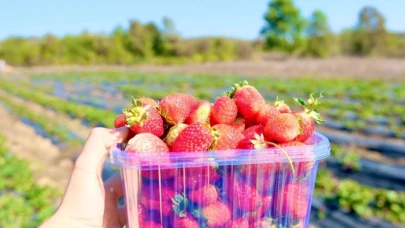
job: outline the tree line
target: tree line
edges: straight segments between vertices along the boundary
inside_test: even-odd
[[[336,34],[331,31],[326,15],[320,10],[314,11],[309,19],[304,18],[292,0],[271,0],[264,16],[265,23],[260,32],[260,36],[257,40],[249,41],[219,37],[209,37],[190,39],[182,38],[177,31],[172,20],[164,17],[161,27],[152,22],[143,24],[136,20],[130,21],[128,28],[117,27],[111,34],[91,34],[86,31],[78,35],[67,35],[63,37],[59,37],[49,34],[39,38],[10,37],[0,42],[0,59],[4,59],[12,65],[46,65],[79,64],[83,65],[98,64],[132,64],[143,63],[174,64],[178,63],[220,61],[247,59],[251,58],[255,52],[261,52],[274,51],[303,56],[326,57],[339,55],[364,56],[405,57],[405,34],[392,33],[386,29],[384,16],[374,7],[364,7],[359,13],[358,20],[353,27]]]

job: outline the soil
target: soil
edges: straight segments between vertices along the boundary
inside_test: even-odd
[[[227,74],[247,76],[259,76],[264,75],[278,77],[294,77],[333,78],[347,78],[378,79],[400,81],[405,80],[405,59],[390,59],[368,58],[342,57],[323,59],[284,57],[275,56],[266,54],[263,54],[258,56],[253,60],[196,64],[174,65],[153,65],[107,66],[61,66],[16,68],[15,70],[24,73],[30,73],[76,71],[98,71],[102,70],[117,71],[135,71],[140,72],[163,73],[205,74],[215,74],[222,75]]]

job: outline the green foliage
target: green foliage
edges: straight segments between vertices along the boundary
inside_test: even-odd
[[[153,23],[142,24],[135,20],[131,21],[127,31],[118,26],[110,35],[100,34],[91,34],[86,31],[79,35],[74,36],[70,35],[60,38],[51,35],[47,35],[42,38],[34,39],[15,38],[11,37],[0,43],[0,59],[5,59],[10,65],[22,65],[26,66],[37,65],[50,65],[73,64],[87,65],[96,64],[128,64],[145,63],[170,64],[179,64],[191,62],[223,61],[237,59],[246,59],[252,56],[252,48],[249,42],[245,41],[220,38],[182,39],[175,30],[174,23],[168,18],[164,18],[164,28],[161,29]]]
[[[360,216],[370,218],[377,218],[386,220],[395,224],[405,224],[405,192],[399,192],[390,190],[367,187],[355,181],[346,179],[339,181],[334,178],[330,172],[325,169],[320,169],[318,173],[315,189],[315,194],[322,196],[331,204],[336,204],[340,207],[345,209]]]
[[[9,228],[20,227],[25,228],[38,227],[42,222],[53,214],[56,208],[54,201],[62,194],[55,189],[48,187],[40,186],[36,184],[28,167],[27,163],[10,154],[5,146],[5,140],[4,136],[0,135],[0,211],[0,227]]]
[[[307,29],[307,44],[306,48],[304,52],[307,55],[318,57],[327,57],[331,55],[334,41],[334,37],[330,30],[327,20],[326,16],[321,10],[317,10],[313,12],[310,20],[309,25]]]
[[[385,27],[385,20],[381,13],[375,8],[366,6],[360,11],[358,24],[352,38],[352,50],[353,54],[362,55],[369,55],[384,54],[384,50],[387,46],[388,37],[388,33]]]
[[[261,33],[266,39],[266,45],[267,49],[272,50],[276,50],[285,51],[291,53],[298,50],[303,46],[304,42],[302,37],[306,21],[301,17],[299,9],[296,8],[292,0],[273,0],[269,5],[268,11],[265,14],[264,18],[266,22],[265,26],[262,28]]]

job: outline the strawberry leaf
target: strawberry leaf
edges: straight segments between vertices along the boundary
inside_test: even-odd
[[[182,194],[178,194],[172,198],[173,207],[174,213],[178,215],[180,217],[184,217],[187,215],[185,214],[188,204],[189,204],[188,200],[185,195],[184,193]]]

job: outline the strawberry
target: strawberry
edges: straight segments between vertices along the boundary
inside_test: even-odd
[[[123,127],[127,125],[127,121],[125,119],[125,115],[123,114],[121,114],[115,119],[114,124],[114,128],[119,128]],[[135,133],[134,132],[130,130],[128,133],[128,135],[126,139],[126,141],[127,141],[134,137],[135,135]]]
[[[165,97],[161,100],[159,109],[161,114],[166,120],[166,122],[172,125],[176,125],[175,124],[180,122],[184,122],[187,117],[188,117],[190,113],[197,103],[195,98],[191,95],[187,94],[175,93],[176,94],[172,94]]]
[[[200,205],[203,206],[210,205],[208,204],[214,203],[218,200],[219,194],[218,196],[218,191],[216,187],[213,185],[209,184],[202,187],[189,192],[188,195],[188,199],[192,202]]]
[[[237,106],[240,114],[245,117],[252,117],[256,115],[260,108],[265,102],[264,98],[255,87],[248,85],[248,81],[244,81],[242,82],[236,83],[232,89],[228,94],[229,97],[234,99]]]
[[[218,98],[217,98],[214,103],[212,109],[211,118],[214,124],[230,124],[236,119],[238,112],[238,108],[234,100],[226,96],[222,96]]]
[[[141,133],[138,134],[130,140],[125,148],[126,152],[131,153],[152,154],[150,153],[165,155],[169,152],[169,148],[161,139],[154,135],[150,133]],[[142,176],[151,179],[159,179],[160,176],[163,179],[167,179],[173,177],[175,170],[173,169],[161,169],[159,174],[159,170],[142,170]],[[141,162],[150,163],[150,159],[148,157],[145,159],[141,159]],[[169,162],[167,159],[166,161],[164,156],[160,158],[163,164]]]
[[[172,148],[172,152],[190,152],[203,151],[207,151],[212,144],[214,139],[211,127],[200,122],[196,122],[188,126],[182,131],[174,142]]]
[[[159,183],[154,183],[150,181],[146,181],[141,187],[140,202],[146,209],[159,211],[163,216],[169,216],[173,211],[172,203],[172,199],[176,194],[174,190],[171,186],[166,184],[159,186]]]
[[[234,129],[232,126],[225,124],[217,124],[212,127],[216,130],[218,135],[216,140],[213,145],[213,149],[218,150],[224,150],[235,149],[238,145],[239,141],[243,139],[244,135],[243,134],[236,131]]]
[[[194,219],[192,215],[186,212],[184,216],[174,216],[173,220],[172,221],[172,227],[179,228],[198,228],[200,227],[199,224],[196,219]]]
[[[253,149],[257,148],[259,144],[263,146],[260,147],[266,147],[266,145],[261,142],[257,141],[253,141],[256,140],[256,134],[263,134],[264,130],[264,127],[261,125],[255,125],[248,128],[243,132],[244,138],[239,141],[237,147],[237,148],[242,149]]]
[[[269,104],[264,104],[261,108],[257,113],[255,117],[257,123],[264,125],[271,119],[279,115],[280,113],[273,105]]]
[[[245,130],[245,121],[246,121],[244,117],[238,117],[229,125],[231,126],[237,131],[241,133]]]
[[[228,196],[233,205],[233,207],[243,211],[253,211],[257,209],[260,205],[261,197],[254,186],[244,183],[242,179],[236,176],[232,178],[228,179],[228,186],[226,190]]]
[[[299,98],[294,98],[294,99],[298,105],[302,107],[305,110],[298,112],[293,112],[293,115],[299,120],[302,131],[303,132],[294,139],[301,142],[307,141],[306,140],[311,137],[314,131],[315,126],[314,125],[314,118],[319,125],[325,121],[321,118],[320,114],[314,111],[316,107],[321,103],[319,101],[323,96],[321,92],[318,97],[313,97],[313,93],[312,95],[311,93],[309,99],[305,102],[303,99]]]
[[[193,214],[196,218],[198,218],[203,221],[205,226],[207,227],[214,227],[212,228],[220,227],[225,225],[230,221],[231,215],[230,211],[228,207],[225,203],[218,201],[204,207],[199,211],[194,211]]]
[[[248,228],[249,224],[249,223],[248,219],[244,218],[245,217],[241,217],[233,221],[227,226],[225,227],[230,228]]]
[[[279,100],[277,96],[277,99],[273,104],[280,113],[291,113],[291,109],[289,107],[283,100]]]
[[[127,124],[126,126],[130,128],[130,130],[137,134],[149,132],[159,137],[163,135],[164,131],[163,119],[160,115],[157,110],[149,105],[145,105],[139,100],[135,100],[133,97],[132,107],[123,110]]]
[[[218,181],[219,181],[221,177],[217,172],[213,165],[209,165],[205,167],[192,167],[183,169],[179,169],[175,180],[175,186],[179,191],[183,191],[186,188],[191,190],[200,188],[206,185],[213,184]]]
[[[207,122],[210,116],[211,112],[211,105],[208,101],[202,100],[197,103],[188,116],[185,121],[186,124],[191,124],[196,122],[200,122],[205,123]]]
[[[159,108],[159,106],[158,102],[151,98],[145,97],[141,97],[137,99],[140,100],[143,104],[148,105],[149,105],[154,108],[157,109]]]
[[[255,125],[257,125],[260,123],[257,123],[256,118],[256,116],[252,116],[248,117],[245,117],[245,127],[248,128]]]
[[[256,210],[252,211],[248,211],[244,216],[246,218],[251,222],[259,221],[261,217],[263,217],[265,213],[269,213],[271,209],[272,205],[272,195],[264,197],[261,200],[260,205]]]
[[[171,147],[178,136],[188,125],[183,123],[178,123],[170,128],[165,138],[164,137],[164,142],[169,146]]]
[[[306,217],[309,201],[308,193],[308,189],[306,185],[300,183],[295,181],[286,185],[283,189],[279,189],[275,202],[274,208],[277,214],[280,214],[284,216],[290,216],[296,218],[302,219]]]
[[[282,113],[274,118],[269,120],[265,126],[264,131],[264,136],[269,140],[275,142],[282,143],[286,143],[291,141],[296,137],[298,136],[301,131],[301,129],[298,120],[292,114],[288,113]]]

